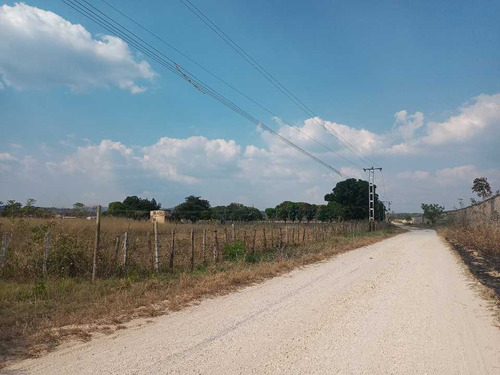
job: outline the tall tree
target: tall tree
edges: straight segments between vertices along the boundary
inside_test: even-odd
[[[191,220],[189,221],[195,222],[199,220],[207,220],[211,218],[210,203],[206,200],[201,199],[201,197],[193,196],[185,197],[185,201],[174,208],[172,215],[175,219]]]
[[[274,208],[266,208],[265,211],[266,218],[269,220],[274,220],[276,217],[276,209]]]
[[[476,193],[480,198],[484,199],[490,197],[492,194],[491,188],[489,183],[485,177],[478,177],[480,178],[475,178],[473,182],[472,191]]]
[[[123,202],[116,201],[109,204],[106,213],[107,215],[116,216],[123,216],[132,218],[137,219],[145,219],[149,218],[150,211],[157,210],[161,209],[161,204],[158,204],[154,198],[152,200],[146,199],[148,198],[143,199],[136,196],[127,196]]]
[[[325,201],[338,203],[345,208],[344,219],[349,220],[359,220],[368,218],[368,187],[369,185],[367,181],[352,178],[339,182],[333,189],[331,193],[325,195]],[[377,193],[374,197],[375,203],[375,217],[379,220],[383,219],[384,211],[384,207],[383,203],[379,201]]]

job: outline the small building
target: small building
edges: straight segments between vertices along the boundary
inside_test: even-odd
[[[167,222],[165,221],[170,221],[171,217],[170,212],[165,210],[153,210],[155,211],[150,211],[150,221],[153,222],[157,222],[161,224]]]

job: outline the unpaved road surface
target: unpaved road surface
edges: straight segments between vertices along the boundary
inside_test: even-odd
[[[500,374],[500,330],[496,327],[491,307],[480,296],[455,254],[431,230],[419,230],[399,235],[374,245],[349,252],[328,261],[308,267],[226,296],[204,301],[199,305],[155,319],[153,323],[61,349],[39,359],[23,361],[3,370],[7,373],[60,374],[353,374]]]

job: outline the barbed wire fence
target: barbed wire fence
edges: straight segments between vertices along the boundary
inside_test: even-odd
[[[0,258],[1,276],[5,279],[23,279],[30,280],[42,277],[63,278],[69,277],[84,278],[103,278],[141,275],[155,273],[192,272],[217,263],[224,262],[231,249],[239,249],[245,257],[257,259],[268,254],[274,254],[284,250],[328,240],[335,237],[357,236],[367,231],[366,222],[350,221],[325,223],[315,222],[308,223],[274,222],[235,222],[231,223],[209,222],[187,223],[165,223],[139,222],[103,216],[97,232],[94,221],[80,219],[64,220],[10,220],[9,230],[3,230],[7,225],[1,223],[2,239]]]

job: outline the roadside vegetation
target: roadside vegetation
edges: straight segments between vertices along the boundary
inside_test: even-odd
[[[493,290],[496,294],[497,298],[497,304],[500,304],[500,213],[487,210],[483,214],[467,212],[462,200],[458,200],[461,208],[450,215],[445,213],[442,225],[438,228],[438,232],[447,240],[460,255],[471,271],[482,283]],[[479,196],[483,201],[489,198],[494,199],[490,185],[485,177],[474,178],[471,190]],[[472,205],[477,205],[481,203],[471,198]],[[491,203],[484,203],[491,206]],[[495,195],[500,193],[498,190]]]

